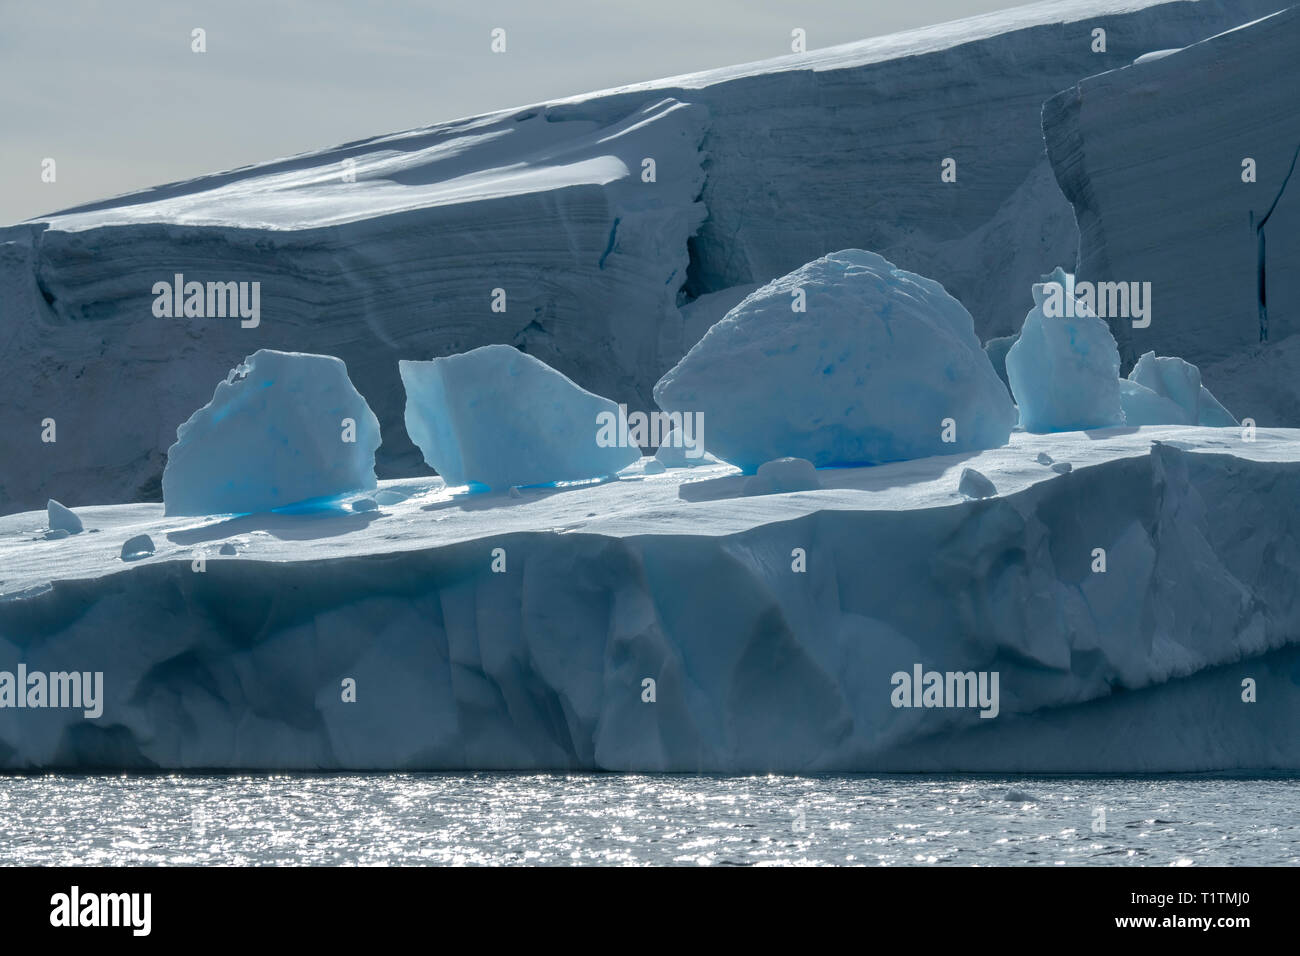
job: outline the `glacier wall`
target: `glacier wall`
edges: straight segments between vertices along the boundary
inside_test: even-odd
[[[604,123],[554,117],[537,110],[489,117],[393,136],[160,190],[40,223],[0,230],[0,337],[9,371],[0,412],[0,461],[35,465],[0,471],[0,508],[12,512],[53,488],[76,504],[156,498],[166,449],[180,426],[243,357],[262,348],[333,355],[345,360],[349,376],[381,421],[383,442],[377,456],[380,474],[426,473],[422,458],[402,428],[404,394],[398,374],[398,359],[430,359],[492,342],[516,345],[598,393],[645,407],[654,381],[644,370],[670,364],[681,351],[677,292],[687,270],[687,239],[704,217],[700,144],[706,110],[660,97]],[[249,328],[236,318],[161,318],[154,316],[152,286],[179,273],[186,280],[260,282],[260,321]],[[657,182],[642,183],[642,159],[655,157]],[[41,442],[41,421],[56,420],[58,442]]]
[[[384,440],[376,464],[381,478],[423,472],[418,453],[402,430],[398,358],[427,359],[492,343],[516,344],[598,394],[648,409],[652,385],[705,329],[682,320],[681,302],[772,279],[837,248],[865,247],[941,283],[971,311],[982,339],[1012,332],[1030,306],[1029,285],[1047,268],[1074,260],[1077,230],[1042,150],[1041,101],[1084,76],[1123,65],[1148,50],[1185,45],[1272,10],[1277,0],[1054,0],[963,21],[739,67],[662,80],[380,137],[107,200],[0,231],[0,343],[8,359],[0,409],[0,461],[15,464],[0,470],[0,512],[36,507],[50,495],[76,504],[157,498],[164,454],[175,431],[231,367],[259,347],[337,355],[382,422]],[[261,281],[263,318],[257,329],[213,319],[158,319],[149,312],[151,284],[179,273],[195,281]],[[41,443],[41,421],[58,422],[59,443]],[[943,158],[957,160],[957,182],[939,181]],[[497,287],[509,295],[505,313],[489,308]],[[1092,52],[1095,28],[1108,32],[1105,53]],[[655,183],[641,181],[646,158],[657,161]]]
[[[480,535],[441,546],[324,560],[221,560],[194,574],[188,560],[159,560],[92,578],[59,578],[0,601],[0,667],[105,672],[104,713],[97,721],[64,711],[0,709],[0,765],[7,769],[65,768],[450,769],[526,768],[670,771],[879,771],[915,769],[1088,772],[1300,769],[1300,598],[1293,584],[1300,569],[1300,465],[1182,449],[1179,442],[1155,442],[1149,452],[1085,465],[997,498],[913,509],[791,511],[798,498],[744,499],[744,506],[794,514],[738,533],[600,534],[559,530]],[[990,721],[964,709],[893,709],[889,675],[918,662],[938,670],[998,670],[1001,713]],[[807,551],[807,573],[791,573],[795,547]],[[1257,682],[1258,703],[1241,702],[1244,678]],[[504,574],[488,570],[497,547],[509,558]],[[340,700],[344,678],[356,680],[356,702]],[[1093,573],[1094,548],[1107,551],[1107,572]],[[656,701],[642,700],[646,677],[656,680]]]
[[[1078,280],[1151,282],[1152,313],[1149,328],[1135,328],[1125,320],[1111,321],[1126,366],[1146,351],[1179,356],[1206,369],[1206,387],[1233,397],[1246,393],[1233,413],[1267,425],[1287,420],[1291,410],[1283,380],[1297,373],[1265,377],[1275,396],[1244,387],[1236,379],[1258,378],[1270,363],[1246,357],[1259,346],[1257,235],[1253,227],[1274,202],[1300,144],[1300,115],[1295,108],[1300,42],[1300,8],[1294,7],[1156,59],[1083,79],[1044,104],[1043,127],[1049,156],[1062,190],[1074,206],[1080,232]],[[1300,331],[1300,275],[1293,265],[1300,257],[1300,178],[1290,183],[1266,226],[1269,346]],[[1243,182],[1243,161],[1253,159],[1257,181]],[[1213,366],[1225,362],[1240,366],[1232,376]]]

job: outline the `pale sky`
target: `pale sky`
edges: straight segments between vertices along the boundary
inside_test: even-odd
[[[213,0],[0,0],[0,224],[7,224],[94,199],[429,123],[635,82],[788,54],[792,28],[805,29],[809,50],[1014,6],[1010,0],[643,0]],[[495,26],[506,29],[507,53],[490,52],[490,33]],[[207,53],[191,53],[191,30],[206,29]],[[42,159],[56,159],[57,182],[41,182]]]

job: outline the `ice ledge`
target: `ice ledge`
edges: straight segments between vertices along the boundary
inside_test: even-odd
[[[1239,429],[1170,428],[1015,438],[1010,448],[950,459],[849,472],[823,472],[832,488],[784,495],[685,499],[695,489],[724,490],[729,473],[685,484],[679,472],[492,501],[452,496],[441,486],[351,517],[274,516],[168,531],[145,506],[80,510],[86,533],[41,545],[23,537],[23,515],[0,523],[5,549],[47,549],[22,595],[0,603],[0,670],[103,672],[103,717],[89,721],[71,710],[0,708],[0,765],[12,768],[98,767],[318,769],[591,768],[634,770],[1299,770],[1296,650],[1300,616],[1293,583],[1300,570],[1300,465],[1295,432],[1266,432],[1245,443]],[[999,717],[986,721],[974,710],[891,707],[890,675],[919,663],[928,669],[1000,673]],[[159,553],[117,573],[80,574],[72,547],[106,555],[128,534],[153,532]],[[999,497],[966,502],[955,495],[962,462],[994,478]],[[1076,466],[1063,476],[1035,459],[1039,450]],[[1246,678],[1257,683],[1258,704],[1241,700]],[[189,563],[199,545],[209,552],[202,572]],[[341,696],[347,680],[355,681],[355,703]]]

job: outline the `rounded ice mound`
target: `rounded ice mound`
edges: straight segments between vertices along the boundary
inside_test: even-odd
[[[704,442],[712,454],[751,473],[765,462],[786,457],[806,458],[816,466],[873,464],[1003,446],[1017,420],[1012,402],[975,334],[971,315],[937,282],[898,268],[878,254],[851,248],[822,257],[755,291],[717,322],[653,390],[657,403],[668,412],[703,413]]]
[[[500,490],[515,486],[610,476],[641,458],[640,449],[627,439],[626,419],[620,406],[583,388],[541,361],[509,345],[488,345],[459,354],[427,361],[399,361],[399,370],[406,393],[405,423],[411,439],[448,485],[476,484]]]
[[[1032,288],[1035,306],[1027,315],[1018,339],[1008,350],[1005,361],[1009,385],[1019,407],[1021,425],[1029,432],[1050,432],[1084,430],[1125,424],[1120,396],[1119,373],[1120,360],[1116,343],[1107,324],[1074,298],[1074,277],[1059,267]]]
[[[799,458],[785,458],[763,463],[754,475],[747,478],[744,483],[743,495],[751,496],[795,492],[809,490],[817,490],[822,487],[820,479],[813,466],[808,460]]]
[[[381,442],[378,420],[350,381],[344,362],[333,356],[261,350],[244,360],[218,385],[211,401],[177,429],[177,442],[170,447],[162,481],[165,515],[182,515],[265,512],[302,501],[375,488],[374,455]]]

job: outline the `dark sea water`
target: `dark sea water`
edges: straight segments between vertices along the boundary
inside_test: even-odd
[[[1022,778],[903,776],[696,776],[478,773],[420,774],[168,776],[62,775],[0,777],[0,863],[11,865],[301,864],[784,865],[1280,865],[1300,863],[1300,778],[1243,779],[1210,777]]]

